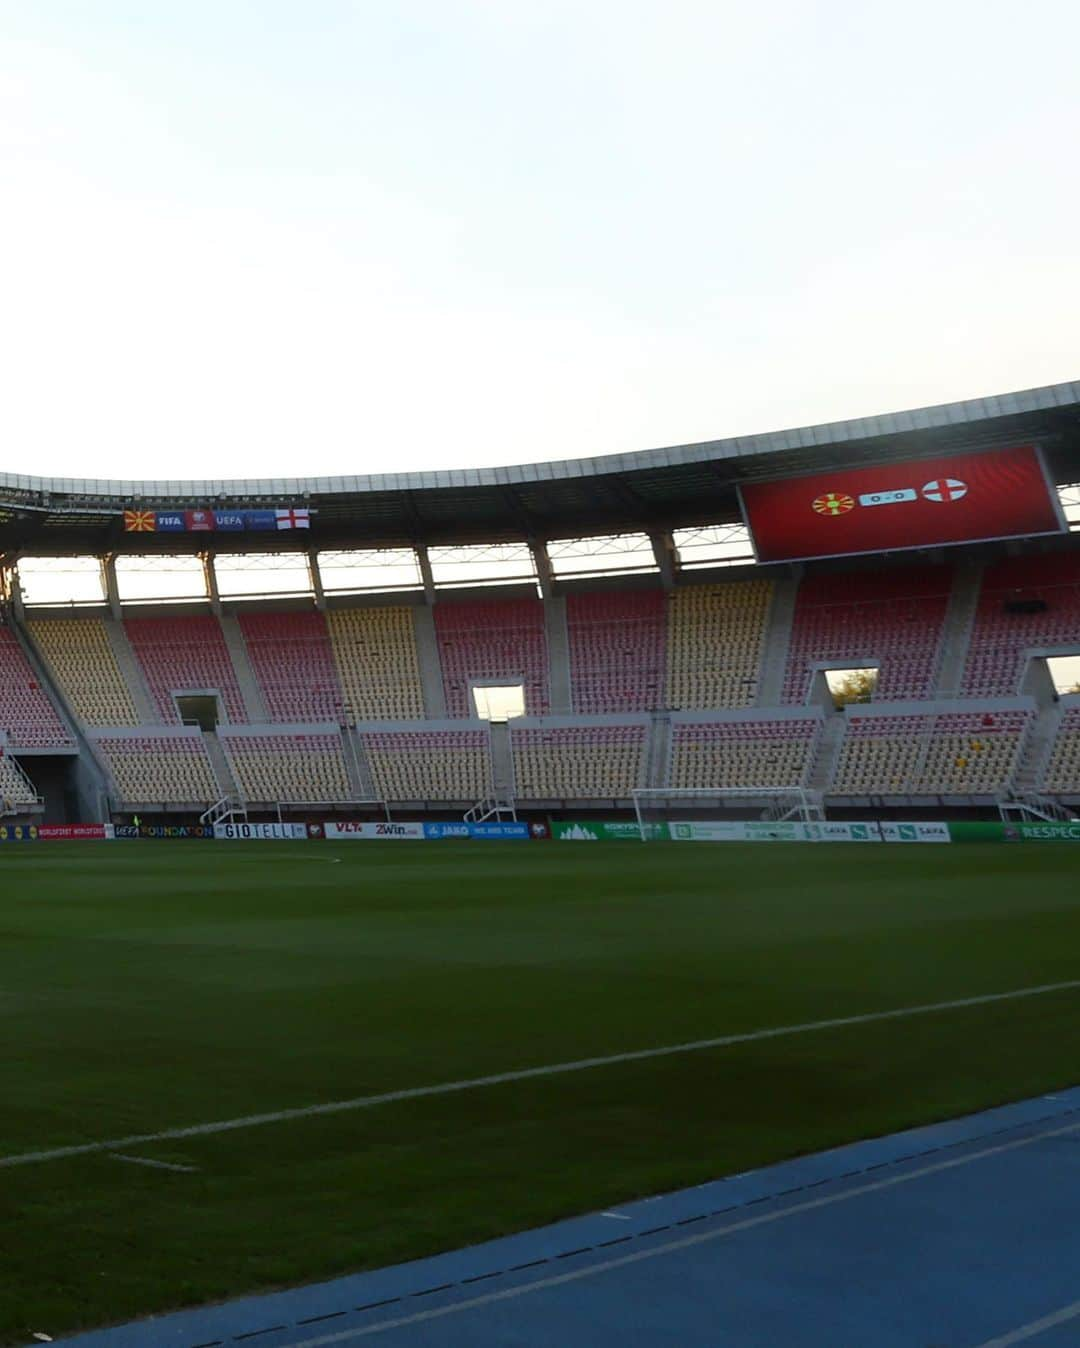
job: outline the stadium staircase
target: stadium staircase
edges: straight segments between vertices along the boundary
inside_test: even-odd
[[[424,605],[413,609],[415,643],[425,709],[427,718],[438,720],[447,718],[447,710],[442,670],[433,616],[430,606]]]
[[[569,645],[565,597],[554,597],[546,600],[544,607],[549,666],[549,695],[552,714],[569,714],[573,711],[571,691]]]
[[[781,704],[799,582],[798,577],[791,576],[775,579],[767,620],[767,631],[762,652],[755,703],[759,707],[775,707]]]
[[[492,790],[490,795],[479,801],[464,814],[464,821],[470,823],[481,823],[491,819],[500,819],[505,816],[516,821],[515,780],[510,725],[508,721],[489,722],[489,744]]]
[[[202,818],[202,822],[215,823],[224,821],[228,818],[247,817],[246,805],[222,745],[215,731],[202,730],[201,734],[208,758],[222,796]],[[216,818],[206,818],[214,811],[226,806],[229,808]]]
[[[1028,732],[1020,754],[1017,768],[1008,789],[998,800],[999,812],[1003,820],[1016,819],[1038,819],[1057,822],[1074,820],[1076,816],[1074,812],[1039,790],[1044,777],[1065,710],[1058,701],[1042,708]]]
[[[103,624],[108,642],[123,680],[139,718],[140,724],[149,725],[157,723],[159,719],[142,672],[121,621],[106,619]]]
[[[957,564],[943,628],[942,651],[937,683],[938,697],[959,697],[981,589],[982,565],[979,561],[964,559]]]
[[[200,816],[200,823],[213,826],[219,824],[235,822],[246,822],[247,818],[246,805],[238,798],[224,797],[215,803]]]
[[[226,647],[230,657],[249,722],[254,723],[264,722],[270,719],[263,695],[253,670],[241,628],[235,617],[221,616],[219,621]]]
[[[343,725],[341,733],[343,745],[343,754],[353,800],[368,801],[378,799],[370,763],[361,737],[352,725]]]
[[[807,779],[807,789],[816,793],[827,794],[832,788],[838,760],[846,729],[846,723],[843,713],[836,712],[827,715],[818,737],[818,742],[813,761]]]
[[[653,716],[650,728],[645,771],[645,786],[656,790],[667,785],[670,771],[672,735],[671,717],[669,713],[658,713]]]

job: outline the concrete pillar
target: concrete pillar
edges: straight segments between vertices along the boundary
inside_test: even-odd
[[[318,560],[318,554],[316,549],[310,549],[307,554],[307,562],[310,581],[316,608],[320,611],[325,611],[326,601]]]
[[[552,598],[554,590],[554,579],[550,559],[544,542],[530,538],[528,543],[533,559],[542,598],[546,601]]]
[[[203,566],[205,586],[206,593],[209,599],[212,612],[218,617],[222,612],[220,596],[216,574],[215,557],[213,553],[209,551],[201,554]]]
[[[112,618],[118,622],[121,618],[121,605],[116,574],[116,558],[114,554],[108,554],[100,559],[102,568],[102,575],[106,597],[111,613]]]
[[[662,585],[666,591],[674,588],[678,570],[677,554],[672,535],[669,530],[649,533],[649,538],[657,565],[659,569]]]
[[[7,572],[10,602],[15,620],[20,623],[24,622],[25,612],[20,580],[16,563],[10,566]]]
[[[418,543],[414,545],[422,580],[426,603],[431,607],[436,601],[436,593],[430,561],[427,549],[424,544]]]

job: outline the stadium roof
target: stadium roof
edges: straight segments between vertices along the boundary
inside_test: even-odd
[[[115,481],[0,474],[0,551],[58,552],[244,550],[282,546],[281,535],[125,534],[122,516],[124,508],[163,509],[205,506],[307,505],[312,511],[312,531],[300,541],[320,548],[532,537],[542,539],[737,520],[736,483],[741,481],[1030,442],[1042,444],[1057,482],[1080,480],[1080,380],[1030,390],[814,426],[622,454],[511,466],[394,474],[301,478]]]

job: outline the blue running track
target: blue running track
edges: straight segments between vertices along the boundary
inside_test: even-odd
[[[80,1335],[61,1341],[71,1348],[361,1348],[785,1348],[1005,1348],[1026,1342],[1036,1348],[1080,1348],[1080,1093],[1078,1088],[961,1119],[861,1143],[424,1260],[315,1285]]]

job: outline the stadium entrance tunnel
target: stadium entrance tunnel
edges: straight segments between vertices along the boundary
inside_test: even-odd
[[[473,683],[472,694],[478,717],[483,720],[494,722],[502,722],[525,715],[525,703],[524,686],[522,682],[510,683]]]
[[[175,699],[182,722],[186,725],[197,725],[202,731],[215,731],[218,724],[218,700],[215,694],[208,693],[177,694]]]

